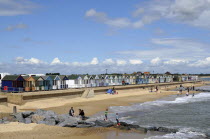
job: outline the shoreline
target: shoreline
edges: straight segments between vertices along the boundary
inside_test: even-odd
[[[131,105],[135,103],[140,103],[157,100],[171,95],[177,94],[177,91],[165,91],[175,89],[176,85],[174,86],[167,87],[167,88],[163,87],[159,90],[163,93],[159,93],[151,92],[150,94],[148,89],[141,89],[121,90],[117,91],[120,93],[118,95],[114,95],[104,94],[97,95],[93,98],[86,99],[82,98],[72,100],[67,97],[60,98],[56,98],[42,99],[38,101],[36,100],[30,101],[22,106],[18,107],[18,111],[33,110],[38,108],[42,108],[46,110],[52,110],[59,114],[67,113],[72,105],[75,110],[77,116],[77,111],[79,108],[84,109],[87,116],[90,116],[103,111],[107,108],[111,106],[127,106]],[[37,126],[31,125],[34,126],[31,131],[25,131],[21,129],[13,133],[19,138],[23,138],[25,137],[18,134],[25,133],[29,136],[33,138],[38,138],[35,133],[39,134],[41,138],[49,138],[51,137],[46,135],[42,129],[47,127],[48,131],[44,131],[60,138],[66,138],[70,135],[76,138],[104,138],[104,136],[111,136],[109,135],[116,136],[121,134],[125,136],[128,134],[132,134],[134,135],[137,131],[122,131],[118,129],[110,128],[101,128],[97,129],[93,128],[85,129],[66,128],[62,127],[56,127],[44,125],[35,125]],[[5,135],[5,138],[11,134],[5,131],[4,132],[0,131],[0,134]],[[138,134],[138,136],[143,138],[147,135],[143,133]],[[57,101],[61,101],[63,104],[51,104]],[[14,125],[17,129],[20,128],[19,123]],[[200,82],[199,84],[195,84],[195,86],[204,86]],[[193,84],[187,84],[183,86],[190,86]],[[36,107],[31,107],[32,105],[36,105]],[[8,131],[10,128],[8,126]],[[157,133],[153,133],[156,135]],[[60,132],[56,131],[59,130]],[[1,129],[2,124],[0,128]]]

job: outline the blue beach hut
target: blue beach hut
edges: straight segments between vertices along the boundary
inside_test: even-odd
[[[65,89],[69,87],[68,86],[67,81],[69,80],[67,76],[63,75],[59,75],[60,82],[61,80],[60,87],[61,89]]]
[[[49,76],[42,76],[42,77],[44,80],[44,90],[52,90],[53,83],[53,79]]]
[[[20,75],[6,75],[2,80],[2,88],[0,88],[4,91],[11,92],[22,92],[24,91],[24,87],[25,79]]]

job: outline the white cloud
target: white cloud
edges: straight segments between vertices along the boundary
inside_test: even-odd
[[[203,60],[199,60],[195,62],[190,64],[190,66],[195,67],[210,67],[210,57],[207,57],[207,58]]]
[[[144,6],[140,6],[134,13],[138,13],[139,9],[141,12],[142,8],[145,12],[145,15],[150,15],[148,16],[155,15],[156,17],[157,18],[152,21],[158,20],[164,18],[173,21],[188,24],[193,26],[197,26],[202,27],[209,28],[210,22],[210,1],[208,0],[171,0],[157,1],[153,0],[144,4]],[[137,16],[143,13],[140,13],[135,16]]]
[[[126,51],[115,52],[119,54],[130,55],[138,57],[143,60],[150,60],[155,57],[158,57],[164,59],[177,59],[177,58],[189,60],[195,60],[209,56],[209,45],[204,43],[199,42],[195,40],[186,39],[176,38],[167,38],[163,39],[152,39],[151,42],[153,47],[152,47],[149,49],[138,51],[140,50]]]
[[[6,31],[13,31],[17,29],[24,29],[28,28],[28,25],[20,23],[21,24],[11,25],[5,28]]]
[[[130,64],[136,65],[141,64],[144,62],[138,59],[131,59],[130,61],[129,59]]]
[[[99,63],[98,58],[94,57],[96,58],[93,58],[91,62],[90,63],[90,64],[95,65]]]
[[[103,62],[103,64],[107,65],[111,65],[115,63],[112,59],[105,59]]]
[[[194,26],[203,27],[210,29],[210,1],[208,0],[165,0],[159,1],[155,0],[151,0],[147,2],[142,2],[141,4],[132,14],[133,17],[137,17],[139,19],[135,20],[131,19],[131,17],[124,17],[112,18],[108,17],[106,13],[102,12],[98,12],[94,9],[89,9],[91,10],[86,11],[85,16],[93,19],[104,24],[108,25],[112,27],[123,28],[141,28],[146,25],[158,20],[163,19],[173,21],[177,23],[186,24]]]
[[[19,74],[20,73],[40,73],[59,72],[62,74],[87,74],[85,73],[94,74],[100,74],[105,72],[105,69],[108,69],[109,73],[132,73],[135,71],[151,71],[149,72],[155,71],[155,73],[164,73],[168,71],[172,73],[209,73],[210,69],[210,57],[208,57],[204,59],[199,59],[196,61],[192,60],[178,59],[161,59],[161,63],[157,66],[152,66],[153,64],[146,61],[144,62],[144,66],[139,66],[141,60],[137,59],[130,59],[128,64],[127,61],[121,59],[114,61],[111,59],[106,59],[101,63],[91,65],[90,62],[68,62],[62,62],[57,58],[53,59],[54,63],[63,63],[61,64],[51,64],[52,62],[48,63],[44,62],[43,61],[36,58],[24,59],[26,58],[21,57],[17,57],[15,60],[16,63],[6,63],[2,62],[0,68],[0,72],[6,72]],[[158,63],[158,62],[160,58],[154,58],[157,60],[151,59],[150,60],[150,61],[154,60],[154,64]],[[114,62],[110,67],[106,64]],[[131,60],[135,60],[136,61],[131,61]]]
[[[106,13],[101,12],[97,12],[95,9],[91,9],[87,11],[86,10],[85,16],[89,18],[94,19],[94,20],[102,23],[107,25],[111,27],[122,28],[140,28],[144,26],[144,24],[148,24],[155,20],[156,20],[156,16],[150,15],[149,16],[145,15],[141,20],[133,21],[132,21],[128,18],[121,17],[119,18],[109,18]],[[136,12],[136,14],[140,12],[140,10]]]
[[[159,65],[161,63],[161,59],[158,57],[155,58],[150,61],[151,64],[155,65]]]
[[[184,59],[170,59],[172,60],[165,61],[164,64],[173,65],[186,64],[188,64],[189,61]]]
[[[124,65],[128,63],[124,60],[117,60],[116,63],[117,61],[117,65]]]
[[[17,57],[15,60],[17,64],[42,64],[46,63],[38,59],[34,58],[33,57],[29,59],[25,59],[22,57]]]
[[[132,13],[133,17],[137,17],[144,13],[145,9],[144,11],[144,8],[139,8]]]
[[[56,59],[55,57],[51,63],[51,65],[62,64],[64,64],[59,60],[60,59],[56,57]]]
[[[21,15],[30,14],[34,9],[38,7],[38,5],[28,0],[0,0],[0,16],[12,16]]]

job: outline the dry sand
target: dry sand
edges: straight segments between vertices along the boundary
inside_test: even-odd
[[[130,105],[133,103],[139,103],[149,101],[153,101],[166,96],[174,94],[177,94],[177,91],[166,91],[176,87],[177,86],[172,86],[168,87],[162,87],[158,93],[154,92],[149,92],[148,88],[146,89],[138,89],[122,90],[116,91],[120,94],[113,95],[107,94],[103,94],[97,95],[93,98],[76,98],[70,99],[70,97],[49,98],[47,99],[34,100],[26,102],[23,106],[17,106],[18,111],[33,110],[40,109],[52,110],[59,114],[68,113],[69,109],[73,106],[76,111],[80,108],[84,110],[87,116],[89,116],[105,110],[107,108],[111,106],[121,106]],[[43,125],[29,124],[27,125],[15,123],[9,123],[11,124],[0,125],[0,138],[13,138],[17,139],[30,138],[74,138],[78,139],[83,138],[92,138],[90,139],[99,138],[118,138],[120,135],[120,138],[126,137],[129,134],[133,136],[133,138],[143,138],[147,135],[143,134],[138,134],[138,136],[134,136],[134,133],[130,134],[133,131],[128,132],[124,132],[111,128],[89,128],[85,129],[67,128],[51,126]],[[1,112],[12,112],[13,104],[9,104],[1,105],[0,103],[0,108]],[[191,85],[200,86],[204,84],[186,84],[183,86],[193,86]]]

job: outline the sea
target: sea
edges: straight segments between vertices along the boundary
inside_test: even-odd
[[[175,129],[178,129],[178,132],[174,133],[169,133],[158,135],[158,134],[142,137],[148,139],[204,139],[209,138],[210,134],[210,92],[202,92],[194,95],[190,94],[189,96],[182,95],[176,96],[178,95],[174,95],[167,97],[163,98],[159,100],[149,102],[133,104],[129,106],[113,106],[109,108],[109,119],[115,122],[115,114],[119,112],[119,117],[120,121],[126,122],[131,124],[138,125],[142,127],[163,127]],[[100,119],[104,119],[104,113],[102,112],[97,114],[92,118]],[[210,90],[210,86],[198,87],[201,89]]]

